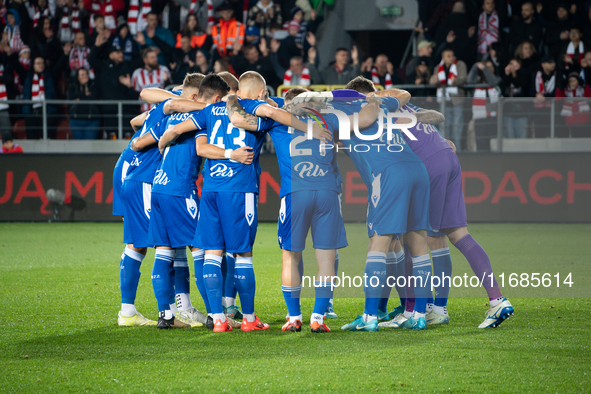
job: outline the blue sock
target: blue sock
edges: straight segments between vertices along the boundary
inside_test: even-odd
[[[140,270],[141,263],[145,256],[127,247],[126,247],[121,257],[120,268],[120,278],[121,298],[121,302],[127,304],[134,304],[136,296],[139,280],[141,275]]]
[[[235,282],[240,298],[240,302],[243,314],[254,314],[254,300],[256,288],[256,284],[252,261],[252,257],[236,257],[235,262]]]
[[[204,257],[204,251],[202,250],[192,251],[192,255],[194,260],[194,265],[195,279],[198,290],[201,295],[204,302],[207,313],[211,313],[207,292],[205,287],[203,275]]]
[[[395,273],[396,265],[396,254],[393,252],[389,252],[386,256],[386,281],[385,285],[382,290],[382,294],[378,306],[378,310],[383,312],[387,312],[387,306],[392,287],[390,287],[392,279],[387,279],[394,277]]]
[[[300,299],[301,291],[301,285],[296,287],[288,286],[282,286],[282,290],[285,302],[287,306],[288,310],[289,316],[295,317],[301,315]]]
[[[236,298],[237,290],[235,285],[235,281],[234,277],[235,273],[235,260],[234,255],[230,253],[226,253],[223,257],[222,264],[222,273],[224,280],[223,297]]]
[[[430,293],[431,275],[431,262],[428,254],[416,257],[412,257],[413,271],[413,275],[415,278],[416,284],[414,288],[415,300],[414,311],[425,314],[427,301]]]
[[[335,250],[335,276],[339,275],[338,274],[339,264],[339,255],[338,250]]]
[[[439,278],[439,280],[435,279],[435,284],[438,285],[435,289],[435,306],[446,306],[449,294],[451,283],[452,265],[449,248],[447,247],[440,249],[431,251],[433,263],[433,277]],[[449,281],[445,280],[445,277],[449,277]]]
[[[223,257],[211,254],[206,254],[204,260],[203,273],[203,277],[209,303],[211,309],[211,313],[216,314],[223,313],[222,300],[223,282],[221,270],[221,263]]]
[[[188,261],[186,253],[186,247],[181,248],[178,248],[177,247],[173,265],[175,270],[175,293],[177,294],[182,293],[186,294],[190,294],[190,274],[188,265]]]
[[[329,301],[332,297],[333,293],[331,282],[315,281],[314,285],[315,287],[315,302],[314,306],[313,313],[323,315],[328,307]]]
[[[406,301],[406,290],[405,286],[398,286],[398,277],[405,277],[405,264],[404,266],[405,258],[405,254],[403,250],[399,251],[401,252],[396,253],[396,259],[394,276],[396,277],[396,282],[395,286],[399,296],[401,305],[405,307]],[[400,283],[405,283],[403,282],[402,279]]]
[[[155,258],[152,274],[152,282],[158,306],[159,313],[170,309],[171,279],[169,275],[172,268],[175,251],[174,250],[160,249],[156,249]]]
[[[386,254],[378,252],[368,252],[365,268],[364,288],[365,294],[365,309],[364,313],[368,315],[377,315],[378,311],[378,305],[383,286],[385,285],[386,271]]]
[[[175,286],[176,278],[175,272],[174,265],[172,265],[169,270],[169,304],[176,304]]]

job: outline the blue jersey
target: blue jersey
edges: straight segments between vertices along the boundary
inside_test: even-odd
[[[205,131],[201,131],[197,133],[185,133],[179,137],[173,143],[166,147],[159,165],[153,177],[153,182],[152,193],[164,194],[186,198],[196,198],[196,184],[202,160],[196,153],[196,137],[207,135]],[[154,129],[152,133],[155,139],[159,141],[161,137],[168,128],[172,126],[186,121],[194,113],[178,113],[166,117],[158,128]]]
[[[160,163],[162,156],[159,151],[156,143],[136,153],[130,165],[129,171],[126,179],[148,183],[152,183],[156,169]],[[151,132],[154,136],[154,130],[160,127],[166,115],[164,112],[164,104],[169,100],[166,100],[150,109],[140,131],[141,136]]]
[[[374,176],[380,173],[386,168],[394,164],[402,162],[412,162],[421,163],[421,161],[408,146],[398,129],[392,129],[392,141],[386,141],[387,135],[386,123],[385,119],[378,119],[373,125],[360,131],[363,135],[374,136],[378,131],[378,122],[382,122],[384,125],[382,133],[378,138],[370,140],[363,140],[356,136],[355,133],[351,132],[350,139],[341,141],[348,151],[350,157],[357,155],[363,156]],[[342,104],[334,102],[333,107],[344,112],[349,115],[358,112],[362,109],[363,100],[358,100],[353,102]],[[382,99],[382,103],[381,108],[386,114],[390,111],[398,111],[400,103],[396,98],[387,97]],[[339,129],[339,124],[337,116],[333,114],[326,114],[325,119],[330,129],[337,133]]]
[[[259,132],[268,130],[271,126],[270,122],[266,122],[259,118],[257,132],[247,132],[232,125],[227,115],[225,102],[221,102],[209,105],[197,113],[193,113],[191,118],[198,130],[207,130],[208,142],[223,149],[236,149],[246,146],[253,147],[254,157],[252,165],[247,165],[234,161],[225,159],[221,160],[206,159],[203,170],[204,183],[203,191],[220,192],[218,191],[233,192],[258,193],[259,189],[259,177],[260,173],[259,154],[265,139],[266,132]],[[247,112],[254,113],[259,106],[268,104],[263,100],[237,99]]]
[[[141,134],[141,128],[133,136],[125,149],[121,154],[115,166],[114,171],[114,177],[121,177],[121,184],[126,176],[129,168],[126,168],[126,164],[129,165],[133,159],[136,153],[131,148],[131,140],[138,138]]]
[[[277,103],[278,107],[281,108],[284,106],[285,102],[284,98],[280,97],[268,97],[272,100]]]

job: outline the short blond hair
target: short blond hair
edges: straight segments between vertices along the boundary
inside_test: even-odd
[[[218,74],[230,87],[231,91],[235,92],[239,90],[239,81],[234,75],[227,71],[223,71],[218,73]]]
[[[260,89],[266,89],[266,82],[263,76],[257,72],[253,71],[247,71],[241,75],[239,80],[239,84],[242,89],[249,89],[255,87],[256,84],[260,84]]]
[[[205,78],[205,75],[201,73],[187,73],[183,81],[183,89],[192,88],[198,90],[202,80]]]

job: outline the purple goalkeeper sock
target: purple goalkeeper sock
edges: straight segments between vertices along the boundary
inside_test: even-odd
[[[496,278],[494,275],[488,255],[484,250],[473,238],[470,234],[468,234],[461,238],[454,246],[462,253],[469,263],[475,275],[480,279],[484,278],[482,285],[486,290],[490,300],[502,297]],[[491,279],[490,275],[492,275],[492,284]]]

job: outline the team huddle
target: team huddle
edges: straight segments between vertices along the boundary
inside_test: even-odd
[[[118,319],[119,326],[155,325],[164,329],[206,325],[215,332],[267,330],[269,325],[260,321],[254,310],[256,286],[252,251],[258,226],[257,205],[260,172],[259,155],[268,133],[275,147],[281,178],[278,239],[282,254],[282,290],[288,311],[283,331],[301,331],[303,319],[300,301],[303,272],[302,252],[310,230],[319,270],[314,283],[315,301],[309,324],[313,333],[331,332],[324,319],[337,317],[333,307],[333,278],[338,273],[339,249],[348,246],[340,201],[341,181],[336,152],[342,149],[351,158],[368,189],[367,225],[369,244],[365,268],[365,312],[340,329],[355,331],[376,331],[381,327],[423,330],[430,325],[450,323],[446,307],[451,283],[445,281],[452,269],[447,237],[467,259],[478,278],[493,278],[482,282],[491,303],[480,328],[496,327],[513,314],[513,307],[501,294],[485,250],[468,234],[460,165],[452,146],[434,127],[445,119],[440,113],[411,105],[409,93],[395,88],[377,92],[372,81],[358,76],[343,89],[319,94],[295,87],[283,97],[267,97],[266,81],[257,72],[246,72],[238,79],[228,72],[217,74],[188,74],[179,90],[144,89],[140,97],[154,106],[131,121],[136,133],[118,160],[113,177],[113,215],[124,216],[124,251],[120,262],[121,304]],[[134,308],[141,264],[149,247],[155,247],[155,259],[151,277],[159,312],[158,322],[147,319]],[[206,315],[191,305],[187,246],[193,255],[196,284],[206,308]],[[396,287],[401,305],[387,312],[392,286]],[[203,185],[199,199],[196,182],[202,166]],[[440,284],[433,295],[430,284],[437,277]],[[387,279],[405,277],[404,287]],[[240,294],[240,309],[236,304],[236,294]],[[409,118],[417,120],[405,126]]]

